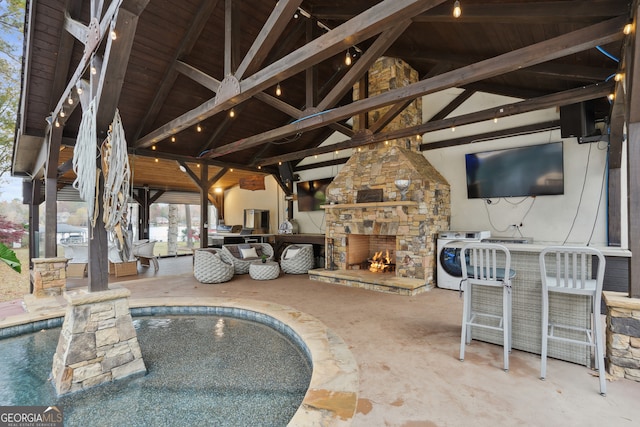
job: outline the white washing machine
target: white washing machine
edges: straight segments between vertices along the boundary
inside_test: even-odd
[[[438,234],[437,243],[437,272],[436,283],[438,287],[448,289],[459,290],[462,274],[461,269],[460,256],[461,244],[446,246],[454,243],[461,242],[465,243],[472,242],[478,242],[491,237],[490,231],[443,231]]]

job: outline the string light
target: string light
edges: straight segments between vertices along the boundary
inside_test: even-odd
[[[112,40],[116,40],[117,39],[117,35],[115,31],[116,30],[111,30],[110,35]]]
[[[81,95],[83,93],[83,89],[79,86],[77,86],[76,90],[78,95]]]
[[[196,127],[196,131],[199,132],[203,131],[202,130],[202,128],[200,124],[199,123]]]
[[[91,74],[93,75],[97,74],[97,70],[95,66],[91,66]]]
[[[281,96],[282,92],[281,88],[279,83],[278,82],[275,92],[276,96]]]
[[[624,28],[623,31],[623,32],[625,35],[629,35],[632,32],[633,28],[633,24],[631,23],[627,23]]]
[[[623,73],[618,73],[614,76],[614,80],[617,82],[621,81],[623,79],[624,75]]]
[[[175,136],[172,136],[171,138],[171,142],[174,143],[176,142],[176,140]]]
[[[261,170],[261,166],[259,165],[256,167],[260,170]]]
[[[455,132],[456,128],[455,130],[455,126],[452,126],[451,129],[452,132]]]
[[[155,151],[156,150],[156,146],[154,145],[150,148]]]
[[[57,117],[54,124],[56,128],[59,128],[60,126],[59,119],[58,121]]]
[[[71,96],[70,94],[68,98],[68,103],[69,105],[73,105],[73,101],[74,102],[72,97]]]
[[[608,98],[611,102],[612,101],[615,99],[615,95],[614,93],[610,93],[608,96]]]
[[[494,117],[493,122],[496,123],[498,122],[498,118],[496,117]]]
[[[234,116],[235,118],[235,113],[233,109],[232,108],[229,112],[229,117],[233,118]]]
[[[159,161],[159,159],[157,158],[155,158],[155,162],[158,163]]]
[[[278,165],[282,165],[282,162],[280,161],[279,160]]]
[[[60,113],[59,114],[61,118],[64,118],[66,114],[64,110],[65,109],[61,109]]]
[[[349,50],[350,49],[347,49],[345,57],[345,65],[350,66],[352,62],[351,56]]]
[[[230,172],[233,172],[235,170],[232,168],[230,168]]]
[[[454,2],[453,13],[454,18],[459,18],[461,15],[461,9],[460,2],[457,0]]]

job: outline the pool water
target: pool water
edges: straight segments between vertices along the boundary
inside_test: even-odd
[[[54,405],[63,407],[65,426],[285,426],[299,407],[310,382],[311,368],[305,355],[285,336],[268,326],[247,320],[220,316],[151,316],[133,318],[143,356],[148,371],[147,375],[129,378],[58,398],[48,379],[61,328],[0,340],[0,405]]]

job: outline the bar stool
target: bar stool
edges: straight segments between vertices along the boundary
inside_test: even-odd
[[[604,363],[602,325],[600,317],[601,298],[606,261],[603,255],[598,249],[588,247],[552,246],[544,249],[539,256],[542,286],[542,339],[541,362],[541,380],[546,378],[546,361],[548,349],[548,341],[553,340],[577,344],[594,348],[595,352],[595,365],[599,371],[600,395],[606,396],[606,377]],[[589,298],[591,303],[591,326],[579,327],[563,324],[549,319],[549,298],[552,293],[583,295]],[[594,280],[588,274],[588,258],[598,256],[598,265]],[[567,336],[567,330],[585,334],[583,340]]]
[[[460,356],[460,360],[464,361],[465,344],[470,344],[472,337],[472,327],[501,331],[503,335],[504,359],[504,367],[505,373],[509,368],[509,354],[511,350],[511,313],[512,309],[511,280],[515,275],[515,271],[511,270],[511,258],[509,250],[502,244],[476,242],[466,244],[461,250],[462,288],[464,295]],[[502,313],[498,315],[484,311],[476,304],[474,309],[473,300],[474,287],[502,288]]]

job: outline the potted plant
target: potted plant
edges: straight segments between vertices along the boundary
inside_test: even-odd
[[[267,261],[267,257],[268,259],[267,255],[263,254],[261,256],[262,263],[266,263]]]

